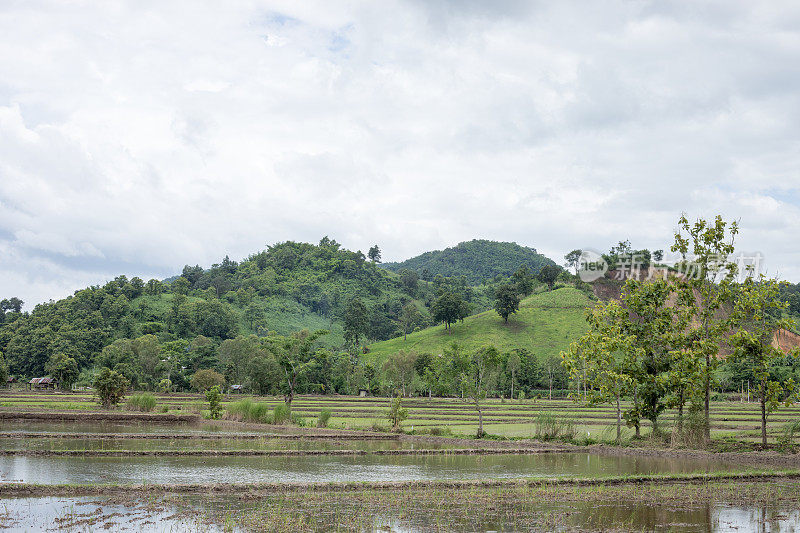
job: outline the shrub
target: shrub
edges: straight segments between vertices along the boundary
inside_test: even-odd
[[[271,424],[273,421],[270,411],[269,405],[265,403],[256,403],[249,399],[243,399],[228,406],[227,411],[227,417],[247,422]]]
[[[172,392],[173,382],[169,379],[162,379],[159,384],[158,387],[159,392],[164,393],[164,394]]]
[[[518,400],[523,401],[521,400],[525,400],[525,392],[521,390],[518,393]]]
[[[139,394],[135,394],[129,398],[126,404],[126,409],[133,411],[151,412],[156,407],[156,397],[149,393],[141,393]]]
[[[221,402],[222,398],[222,394],[219,385],[215,385],[207,390],[205,394],[206,399],[209,403],[210,414],[210,418],[216,420],[221,418],[222,414]]]
[[[395,431],[401,431],[401,424],[408,416],[408,410],[402,407],[402,398],[399,396],[392,400],[388,415],[388,419],[392,424],[392,429]]]
[[[328,424],[331,417],[331,411],[326,409],[325,409],[320,412],[316,423],[317,427],[322,428],[327,428]]]
[[[448,435],[446,436],[452,435],[452,430],[448,427],[440,427],[436,426],[429,429],[429,434],[433,436],[443,436]]]
[[[125,392],[130,382],[121,374],[104,366],[97,375],[94,381],[93,386],[100,402],[104,408],[108,408],[117,405],[124,397]]]
[[[283,424],[289,422],[291,417],[290,409],[288,405],[284,403],[276,405],[273,411],[273,424]]]
[[[564,440],[570,440],[574,439],[576,432],[573,421],[557,417],[551,413],[542,412],[538,415],[535,421],[535,435],[537,439],[546,440],[544,441],[557,439]]]

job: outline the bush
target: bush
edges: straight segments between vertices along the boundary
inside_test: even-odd
[[[210,413],[210,418],[216,420],[221,418],[222,414],[221,402],[222,398],[222,394],[219,385],[215,385],[207,390],[205,394],[206,399],[209,403]]]
[[[537,439],[544,440],[571,440],[575,438],[576,432],[573,421],[557,417],[551,413],[542,412],[538,415],[535,421],[535,435]]]
[[[241,421],[258,423],[271,424],[273,421],[270,411],[269,405],[265,403],[256,403],[249,399],[243,399],[228,406],[227,411],[227,417],[240,420]]]
[[[173,382],[169,379],[162,379],[159,384],[158,387],[159,392],[166,394],[172,392],[173,386]]]
[[[93,386],[100,402],[104,408],[108,408],[117,405],[124,397],[126,389],[129,385],[129,381],[120,373],[105,367],[96,375]]]
[[[139,394],[135,394],[129,398],[126,404],[126,408],[132,411],[151,412],[155,407],[157,402],[155,396],[149,393],[141,393]]]
[[[432,436],[448,436],[452,435],[452,430],[448,427],[440,427],[436,426],[429,429],[429,434]]]
[[[325,409],[320,412],[316,423],[317,427],[322,428],[327,428],[331,415],[331,411],[326,409]]]
[[[401,431],[401,424],[408,416],[408,410],[402,407],[402,398],[399,396],[391,400],[391,406],[389,410],[388,417],[389,420],[392,424],[392,429],[395,431]]]
[[[273,424],[284,424],[290,421],[290,409],[288,405],[284,403],[276,405],[273,411]]]

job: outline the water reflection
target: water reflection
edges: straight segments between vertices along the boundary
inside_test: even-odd
[[[717,461],[650,457],[611,457],[583,454],[504,455],[472,456],[311,456],[289,457],[104,457],[22,456],[0,457],[0,481],[50,484],[79,483],[205,483],[399,481],[451,479],[468,479],[583,476],[596,477],[614,475],[732,470],[742,467]]]

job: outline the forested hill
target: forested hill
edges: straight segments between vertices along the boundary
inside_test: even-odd
[[[206,366],[225,369],[217,359],[217,349],[224,340],[254,334],[262,338],[272,333],[287,335],[303,329],[331,331],[321,341],[333,349],[344,349],[344,322],[350,306],[357,302],[355,328],[367,343],[399,336],[402,331],[434,324],[431,311],[437,298],[443,294],[458,294],[460,316],[490,308],[495,285],[469,286],[463,278],[437,278],[435,282],[423,282],[410,270],[397,275],[381,268],[358,251],[348,251],[326,236],[317,245],[293,242],[278,243],[239,262],[226,258],[209,268],[185,266],[180,276],[164,281],[121,275],[104,285],[85,288],[62,300],[38,305],[30,313],[20,312],[20,306],[9,300],[0,313],[0,351],[13,375],[32,377],[49,373],[48,366],[66,358],[76,361],[79,369],[136,366],[141,380],[156,380],[158,361],[143,362],[149,352],[141,346],[155,345],[163,362],[166,354],[174,352],[179,356],[165,358],[182,364],[188,373]],[[150,378],[143,369],[150,367]]]
[[[395,272],[407,269],[414,271],[424,280],[431,281],[438,275],[446,277],[465,277],[467,282],[474,285],[493,279],[497,276],[509,276],[525,265],[535,276],[544,265],[555,265],[554,261],[538,253],[535,249],[508,242],[499,242],[487,240],[474,240],[460,243],[456,246],[440,250],[427,252],[402,262],[386,263],[381,266]]]

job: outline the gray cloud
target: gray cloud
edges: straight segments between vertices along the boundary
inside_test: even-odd
[[[379,242],[388,261],[478,237],[512,240],[535,247],[557,259],[573,247],[605,248],[628,237],[638,246],[666,247],[679,213],[742,219],[741,249],[763,251],[772,272],[800,281],[800,252],[790,244],[800,230],[800,9],[793,2],[406,2],[304,3],[275,1],[215,4],[134,2],[111,4],[11,3],[0,7],[0,295],[19,295],[31,305],[123,273],[145,277],[170,275],[187,263],[209,265],[227,254],[239,259],[271,242],[290,239],[315,241],[326,233],[354,250]]]

